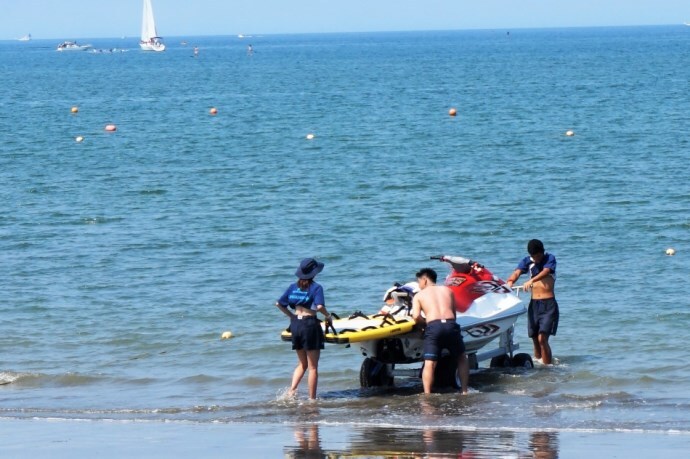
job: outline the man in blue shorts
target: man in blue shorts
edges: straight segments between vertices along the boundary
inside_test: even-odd
[[[468,393],[469,367],[459,325],[456,321],[456,312],[453,292],[447,287],[436,285],[437,275],[433,269],[424,268],[416,274],[420,290],[413,298],[412,316],[418,324],[426,322],[424,334],[424,366],[422,374],[423,387],[426,394],[431,393],[436,365],[443,349],[447,349],[451,356],[458,359],[458,371],[461,381],[461,390],[464,395]],[[423,311],[425,317],[420,316]]]
[[[549,342],[549,336],[556,335],[559,319],[559,309],[555,297],[554,291],[556,276],[556,259],[554,255],[545,252],[543,244],[540,240],[534,239],[528,242],[527,250],[530,256],[523,258],[518,264],[516,269],[507,280],[507,285],[511,287],[523,273],[530,273],[530,279],[523,284],[523,289],[532,291],[531,299],[528,310],[528,335],[533,341],[535,359],[547,365],[552,363],[552,352]]]

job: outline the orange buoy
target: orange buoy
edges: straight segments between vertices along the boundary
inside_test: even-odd
[[[109,132],[113,132],[117,130],[117,127],[113,124],[109,124],[104,127],[105,131]]]
[[[72,108],[71,106],[71,113],[76,114],[78,112],[78,108],[77,106],[73,106]]]
[[[455,108],[450,108],[449,112],[448,112],[450,116],[454,117],[455,115],[456,117],[457,111]]]
[[[216,115],[218,111],[217,110],[215,107],[212,107],[209,111],[210,114],[212,115]]]

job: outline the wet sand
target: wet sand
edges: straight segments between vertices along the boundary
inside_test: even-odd
[[[207,424],[176,422],[71,421],[36,419],[0,419],[0,430],[3,434],[0,450],[3,457],[23,458],[96,457],[100,459],[126,457],[202,457],[206,458],[259,457],[457,457],[461,454],[475,458],[491,457],[588,458],[682,457],[690,451],[690,435],[648,432],[527,431],[497,430],[492,431],[403,429],[397,427],[300,424],[293,425],[271,424]]]

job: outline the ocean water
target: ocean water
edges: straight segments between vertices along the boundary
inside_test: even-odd
[[[0,419],[27,419],[150,421],[205,423],[302,423],[355,426],[388,438],[397,427],[425,426],[439,433],[469,430],[545,432],[552,437],[567,431],[674,433],[690,436],[690,366],[685,345],[690,325],[690,185],[686,178],[690,135],[690,27],[658,27],[493,31],[183,38],[167,38],[168,50],[163,54],[140,53],[134,39],[80,40],[115,53],[55,52],[56,41],[0,42],[0,148]],[[321,355],[318,402],[306,403],[306,380],[296,402],[282,397],[297,359],[278,335],[288,322],[272,304],[292,280],[299,259],[313,255],[327,264],[318,280],[324,285],[329,309],[341,315],[380,308],[382,294],[393,282],[410,280],[420,267],[446,268],[428,258],[439,253],[471,257],[506,278],[535,236],[559,259],[557,296],[561,309],[561,326],[551,342],[558,365],[527,370],[497,371],[484,368],[472,376],[470,397],[446,393],[421,398],[419,381],[401,381],[394,389],[360,390],[358,350],[329,344]],[[515,327],[522,351],[531,352],[523,316]],[[225,330],[233,331],[234,339],[219,340]],[[118,126],[114,134],[103,131],[106,123]]]

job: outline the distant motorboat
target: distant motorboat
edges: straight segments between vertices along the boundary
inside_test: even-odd
[[[158,35],[155,24],[151,0],[144,0],[143,5],[142,28],[140,46],[143,51],[155,51],[160,52],[165,50],[165,45],[162,40]]]
[[[67,51],[83,51],[92,48],[92,45],[90,44],[81,45],[75,42],[69,41],[65,41],[58,45],[56,50],[60,52]]]
[[[19,41],[30,41],[32,39],[31,34],[27,34],[17,39]]]

